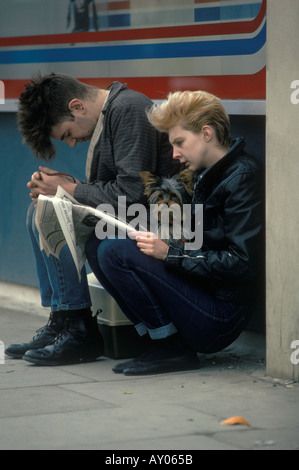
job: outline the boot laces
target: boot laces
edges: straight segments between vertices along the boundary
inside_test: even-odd
[[[57,334],[49,344],[53,344],[59,342],[67,336],[72,336],[70,327],[72,323],[72,322],[71,318],[66,318],[65,324],[63,330],[58,333]],[[48,328],[52,328],[48,326],[52,317],[50,317],[50,318],[47,325],[46,325],[39,330],[38,331],[42,330],[48,327]],[[98,309],[95,315],[93,315],[94,318],[98,316],[98,314],[102,312],[102,309]]]
[[[50,331],[55,333],[55,331],[50,325],[51,322],[53,318],[53,316],[51,313],[50,316],[46,325],[43,326],[37,330],[36,329],[36,334],[33,339],[34,340],[36,339],[43,333],[47,330],[51,330]]]
[[[49,344],[53,344],[59,342],[67,336],[71,336],[70,329],[71,322],[69,318],[67,318],[65,322],[64,328],[58,333],[57,334]]]

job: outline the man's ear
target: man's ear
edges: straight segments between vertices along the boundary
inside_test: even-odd
[[[83,102],[80,100],[75,98],[70,101],[68,105],[68,108],[72,114],[83,114],[81,113],[85,111],[85,108]]]

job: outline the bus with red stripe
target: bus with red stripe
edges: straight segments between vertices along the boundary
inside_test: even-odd
[[[266,78],[266,0],[127,0],[123,1],[107,0],[55,0],[46,3],[35,0],[23,0],[19,13],[15,11],[14,2],[8,2],[0,19],[0,79],[5,85],[5,106],[14,110],[17,99],[25,84],[37,71],[44,73],[55,71],[70,74],[87,83],[103,88],[115,80],[126,83],[131,88],[144,93],[154,100],[164,99],[169,92],[186,89],[194,90],[201,89],[214,93],[242,114],[264,113]],[[22,21],[22,11],[26,16],[26,22]]]

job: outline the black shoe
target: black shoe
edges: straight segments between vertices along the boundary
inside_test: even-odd
[[[157,352],[155,347],[149,351],[147,351],[138,356],[138,357],[122,363],[120,363],[113,367],[112,370],[115,373],[123,373],[125,369],[132,367],[138,362],[142,361],[149,356],[149,354],[153,351]]]
[[[132,364],[123,369],[123,374],[127,376],[130,375],[140,375],[157,374],[171,372],[185,371],[190,370],[194,370],[199,368],[199,361],[196,353],[191,353],[186,355],[164,359],[151,361],[137,361],[139,360],[132,361]]]
[[[160,340],[155,340],[155,344],[152,349],[143,353],[135,359],[116,365],[112,370],[116,373],[122,373],[125,375],[137,375],[154,374],[178,371],[199,369],[199,361],[197,355],[180,336],[179,334],[175,334]]]
[[[136,364],[136,359],[131,359],[133,360],[128,361],[118,364],[112,368],[112,371],[115,373],[123,373],[124,370],[133,366]]]
[[[58,312],[51,312],[48,323],[43,327],[38,330],[37,329],[37,333],[30,342],[26,343],[18,344],[13,344],[8,346],[5,351],[7,355],[17,359],[22,359],[27,350],[32,350],[42,348],[49,344],[59,333],[63,330],[65,321],[65,316]]]
[[[89,318],[82,316],[74,316],[67,319],[65,329],[55,339],[52,343],[43,348],[35,350],[30,350],[26,352],[23,358],[27,361],[38,365],[51,366],[74,364],[85,362],[93,362],[100,356],[104,354],[104,345],[102,337],[98,329],[95,317]]]

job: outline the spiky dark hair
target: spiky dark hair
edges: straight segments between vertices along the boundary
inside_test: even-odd
[[[55,158],[55,147],[51,140],[51,131],[54,126],[65,120],[73,120],[74,118],[68,107],[69,102],[75,98],[84,99],[91,93],[94,88],[84,84],[74,78],[64,74],[51,73],[43,76],[39,74],[33,78],[26,86],[19,98],[18,125],[23,138],[23,142],[29,146],[35,156],[45,160],[49,160]]]

